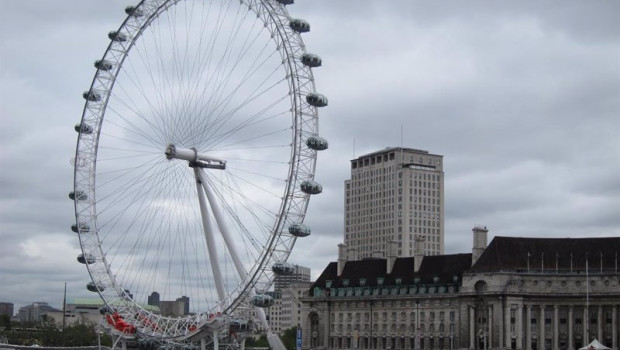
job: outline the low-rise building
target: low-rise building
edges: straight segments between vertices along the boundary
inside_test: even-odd
[[[20,308],[16,316],[15,315],[15,320],[21,322],[39,322],[44,320],[44,316],[49,313],[58,312],[62,312],[62,311],[52,307],[46,302],[35,302],[31,304]]]

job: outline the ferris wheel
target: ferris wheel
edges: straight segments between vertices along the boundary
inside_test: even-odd
[[[78,135],[74,166],[74,189],[68,196],[75,201],[75,223],[71,229],[78,234],[82,252],[77,260],[86,266],[91,279],[86,288],[99,294],[107,306],[103,310],[112,331],[128,336],[178,341],[211,338],[215,342],[221,329],[243,331],[252,327],[252,314],[265,323],[262,308],[271,305],[269,291],[275,275],[293,272],[287,260],[297,238],[309,235],[311,230],[303,224],[310,196],[323,190],[314,179],[317,152],[327,148],[327,141],[318,135],[318,109],[327,105],[327,97],[316,92],[312,68],[321,66],[321,57],[307,52],[300,35],[311,28],[306,21],[289,17],[286,7],[293,0],[142,0],[138,5],[126,8],[127,17],[117,30],[108,33],[110,42],[101,59],[95,62],[96,71],[89,89],[82,95],[86,101],[80,123],[75,126]]]

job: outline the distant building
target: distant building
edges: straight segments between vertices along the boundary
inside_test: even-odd
[[[12,303],[4,302],[0,302],[0,315],[8,315],[9,317],[13,317],[14,309],[14,304]]]
[[[620,276],[618,266],[620,250],[620,237],[604,238],[562,239],[495,237],[487,247],[487,227],[475,227],[473,253],[429,256],[422,256],[421,239],[413,257],[402,258],[386,253],[387,258],[373,258],[358,260],[342,260],[343,248],[337,262],[330,263],[302,298],[303,349],[462,349],[577,350],[595,338],[608,347],[618,350],[620,327]]]
[[[274,292],[279,293],[284,289],[289,287],[291,283],[300,282],[309,282],[311,279],[311,269],[303,266],[295,265],[294,267],[295,271],[291,274],[284,274],[276,275],[274,281]]]
[[[148,299],[147,304],[150,305],[155,306],[159,306],[160,300],[160,295],[158,292],[154,291],[148,297]]]
[[[159,308],[162,316],[166,316],[175,317],[186,315],[185,311],[186,309],[186,302],[180,298],[174,301],[160,301],[160,305]]]
[[[67,326],[78,323],[98,324],[102,316],[99,310],[104,306],[103,300],[99,298],[75,298],[73,299],[67,299],[65,309],[65,317],[64,321]],[[45,315],[53,320],[59,325],[63,323],[63,313],[61,309],[55,312],[49,312]]]
[[[44,316],[48,313],[55,312],[61,312],[63,311],[52,307],[46,302],[36,302],[29,305],[20,308],[15,318],[18,322],[39,322],[44,320]]]
[[[280,323],[279,327],[281,332],[294,327],[300,327],[302,323],[302,316],[301,314],[302,304],[300,299],[313,283],[309,281],[292,282],[288,287],[282,290],[281,298],[280,305],[281,303]]]
[[[271,330],[276,333],[281,334],[288,329],[297,326],[299,322],[300,310],[300,303],[297,296],[309,287],[311,276],[311,269],[307,267],[295,265],[295,271],[291,274],[280,274],[275,276],[274,283],[274,291],[267,293],[274,298],[274,304],[266,310],[266,314]]]
[[[413,256],[417,237],[423,237],[425,241],[425,255],[436,255],[444,253],[444,187],[443,156],[431,154],[427,151],[407,148],[389,148],[362,156],[351,161],[351,179],[345,181],[345,223],[344,244],[349,253],[349,259],[355,260],[379,256],[387,251],[390,242],[397,242],[395,254],[399,257]]]
[[[182,297],[176,299],[176,301],[185,303],[184,304],[183,311],[183,315],[188,315],[190,314],[189,310],[190,304],[190,298],[186,296],[182,296]]]
[[[68,298],[66,304],[65,311],[65,317],[64,321],[66,326],[78,323],[99,324],[103,316],[100,310],[105,305],[102,299],[98,298]],[[47,312],[46,317],[54,320],[59,325],[63,323],[63,314],[61,309],[56,312]],[[157,306],[141,305],[147,310],[157,314],[160,312]],[[117,302],[122,303],[122,300]]]

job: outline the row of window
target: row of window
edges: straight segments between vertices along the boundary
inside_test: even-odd
[[[387,332],[394,333],[400,332],[401,333],[407,333],[411,334],[416,332],[416,326],[414,322],[413,324],[407,323],[402,323],[398,324],[394,323],[390,325],[386,323],[373,323],[372,328],[373,331],[387,333]],[[337,324],[332,323],[331,328],[332,332],[344,332],[351,333],[352,331],[365,332],[367,333],[371,331],[371,326],[367,323],[362,325],[349,323]],[[432,323],[428,325],[422,323],[418,325],[420,334],[427,335],[439,335],[436,333],[445,333],[446,327],[443,323],[437,324]],[[450,333],[454,333],[455,329],[454,323],[450,323],[447,328]]]
[[[334,336],[329,339],[329,346],[333,349],[398,349],[418,349],[429,350],[434,349],[439,350],[446,349],[453,349],[454,345],[457,340],[452,334],[438,337],[432,337],[428,335],[421,335],[420,343],[418,346],[415,337],[378,337],[374,334],[370,337],[362,337],[358,338]],[[310,341],[313,347],[318,347],[318,339],[314,338]]]
[[[402,286],[386,287],[382,288],[378,287],[357,287],[331,288],[325,289],[318,287],[314,287],[314,297],[324,297],[328,296],[337,297],[350,297],[371,296],[404,295],[433,294],[456,293],[459,289],[457,285],[412,285],[410,286]]]
[[[422,322],[428,321],[433,322],[437,320],[443,323],[448,315],[451,322],[455,321],[456,312],[452,310],[453,311],[432,311],[428,312],[422,311],[417,312],[413,311],[408,312],[404,311],[399,312],[395,311],[390,312],[386,311],[377,311],[372,313],[374,320],[379,320],[388,321],[388,314],[392,317],[389,319],[393,322],[399,321],[402,322],[415,322],[416,318],[416,313],[419,313],[419,321]],[[363,312],[331,312],[332,321],[337,322],[359,322],[363,316],[365,322],[369,322],[371,313],[367,311]]]

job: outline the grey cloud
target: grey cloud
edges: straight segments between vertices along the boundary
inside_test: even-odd
[[[287,9],[293,16],[309,20],[313,30],[303,36],[308,50],[321,56],[325,65],[314,70],[318,91],[329,96],[329,106],[320,111],[320,133],[330,141],[330,149],[319,154],[316,178],[325,187],[322,194],[312,198],[305,222],[314,229],[311,237],[298,240],[290,261],[312,267],[315,278],[328,262],[336,260],[337,244],[342,241],[344,180],[350,178],[349,159],[390,146],[401,145],[444,155],[446,179],[446,253],[468,252],[471,246],[471,228],[477,224],[488,225],[491,235],[571,237],[620,235],[619,158],[620,69],[618,59],[620,24],[616,19],[620,3],[611,1],[584,2],[510,1],[501,3],[488,1],[298,1]],[[69,161],[75,150],[74,126],[83,111],[82,91],[87,89],[94,73],[92,62],[102,54],[108,42],[107,32],[119,26],[126,2],[42,1],[0,0],[1,114],[0,230],[3,238],[1,266],[18,266],[0,272],[17,287],[0,291],[0,298],[21,305],[42,299],[59,305],[65,279],[71,296],[92,296],[83,288],[88,279],[87,271],[74,260],[79,248],[69,227],[73,218],[72,204],[66,197],[72,186],[72,171]],[[70,241],[56,260],[27,257],[20,245],[47,233]]]

